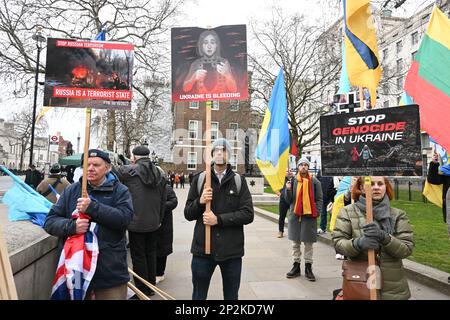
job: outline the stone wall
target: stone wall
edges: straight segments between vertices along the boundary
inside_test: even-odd
[[[51,285],[54,278],[56,268],[59,257],[57,255],[57,238],[49,235],[40,227],[28,221],[23,221],[9,222],[7,216],[7,206],[0,203],[0,222],[3,226],[4,236],[8,250],[13,274],[18,296],[20,300],[44,300],[49,299],[51,292]]]

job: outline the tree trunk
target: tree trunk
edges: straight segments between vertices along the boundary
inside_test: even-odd
[[[108,110],[107,115],[108,116],[107,123],[107,149],[111,151],[115,151],[114,148],[114,142],[116,138],[116,132],[115,110]]]

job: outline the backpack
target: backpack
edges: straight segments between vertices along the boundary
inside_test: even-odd
[[[201,194],[201,190],[204,184],[206,176],[206,172],[204,171],[200,173],[199,176],[197,183],[197,190],[199,195]],[[240,175],[237,173],[236,172],[234,178],[237,189],[237,194],[239,194],[241,190],[242,181]]]

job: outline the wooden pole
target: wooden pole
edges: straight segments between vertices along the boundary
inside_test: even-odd
[[[369,279],[376,279],[375,283],[371,283],[370,289],[370,300],[377,300],[377,285],[376,281],[378,281],[376,276],[374,273],[376,272],[375,253],[374,249],[368,249],[368,261]],[[366,222],[369,223],[373,222],[373,214],[372,195],[372,191],[371,187],[372,181],[370,176],[364,176],[364,186],[366,197]],[[363,91],[363,87],[359,87],[360,106],[363,106],[364,98]]]
[[[205,184],[204,188],[211,188],[211,111],[212,101],[206,101],[206,130],[205,135],[206,144],[205,171]],[[205,225],[205,254],[211,254],[211,225]],[[211,205],[210,201],[206,201],[206,207],[205,212],[211,212]]]
[[[364,181],[364,186],[366,198],[366,222],[369,223],[373,222],[372,194],[371,185],[372,181],[370,176],[365,176]],[[370,279],[377,279],[373,273],[375,272],[375,253],[373,249],[368,249],[368,269],[370,273],[369,276]],[[377,300],[377,287],[375,282],[375,285],[372,284],[369,289],[370,291],[370,300]]]
[[[18,300],[16,288],[13,276],[12,270],[6,245],[3,235],[3,231],[0,223],[0,300]]]
[[[88,156],[90,140],[90,136],[91,114],[91,108],[86,108],[86,113],[85,134],[85,142],[84,146],[83,165],[83,171],[82,186],[82,190],[81,197],[86,198],[88,197],[87,188],[87,182],[88,160]]]

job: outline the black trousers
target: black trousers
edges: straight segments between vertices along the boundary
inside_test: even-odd
[[[288,211],[290,207],[291,206],[282,200],[280,200],[279,203],[279,232],[284,232],[285,219]]]
[[[166,264],[167,260],[167,256],[160,256],[162,257],[157,257],[156,264],[156,276],[163,276],[165,272]]]
[[[138,233],[129,231],[130,250],[133,267],[133,271],[152,284],[155,284],[156,280],[156,240],[157,242],[156,232]],[[135,277],[134,281],[137,288],[146,294],[149,294],[152,290]]]

